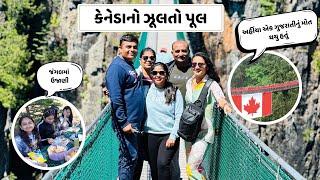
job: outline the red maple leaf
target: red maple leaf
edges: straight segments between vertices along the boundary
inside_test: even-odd
[[[248,104],[246,105],[244,105],[244,110],[248,112],[249,116],[251,113],[253,116],[253,113],[256,113],[260,106],[260,103],[256,103],[256,98],[255,100],[252,96],[251,99],[250,99]]]

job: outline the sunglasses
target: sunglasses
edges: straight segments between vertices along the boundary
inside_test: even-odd
[[[203,68],[207,65],[204,63],[192,63],[192,68],[196,68],[197,65],[199,68]]]
[[[152,61],[155,61],[155,57],[153,56],[142,56],[142,58],[145,62],[146,61],[149,59]]]
[[[165,76],[166,75],[165,71],[153,71],[151,72],[152,76],[155,76],[159,74],[161,76]]]

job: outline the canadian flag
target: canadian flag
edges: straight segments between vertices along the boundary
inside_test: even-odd
[[[256,118],[261,117],[268,116],[272,114],[272,93],[270,92],[265,92],[263,93],[246,94],[238,95],[233,95],[232,98],[234,103],[240,112],[244,115],[250,118]]]

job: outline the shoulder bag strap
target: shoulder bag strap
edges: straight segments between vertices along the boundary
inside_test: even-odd
[[[200,95],[199,96],[198,100],[200,100],[202,104],[202,108],[203,106],[205,101],[208,93],[208,90],[210,86],[213,81],[212,79],[208,79],[205,84],[201,91]]]

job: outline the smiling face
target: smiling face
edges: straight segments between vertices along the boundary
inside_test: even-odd
[[[160,88],[164,87],[167,80],[167,75],[164,69],[161,65],[158,65],[154,67],[151,73],[152,75],[152,79],[156,86]]]
[[[183,41],[177,41],[173,43],[172,48],[172,54],[174,58],[174,60],[179,62],[183,62],[187,59],[189,55],[189,51],[187,42]]]
[[[120,54],[124,59],[129,61],[133,61],[137,54],[137,44],[138,43],[134,42],[123,41],[120,46],[119,49]]]
[[[208,68],[206,64],[204,59],[200,56],[195,56],[192,60],[192,69],[196,79],[201,79],[206,75]]]
[[[28,133],[29,134],[30,132],[31,134],[35,126],[35,124],[30,118],[26,117],[24,117],[21,121],[20,127],[21,129],[22,130]]]
[[[140,62],[141,65],[143,69],[151,69],[151,67],[154,63],[156,59],[155,60],[155,56],[152,51],[145,51],[141,57]]]

